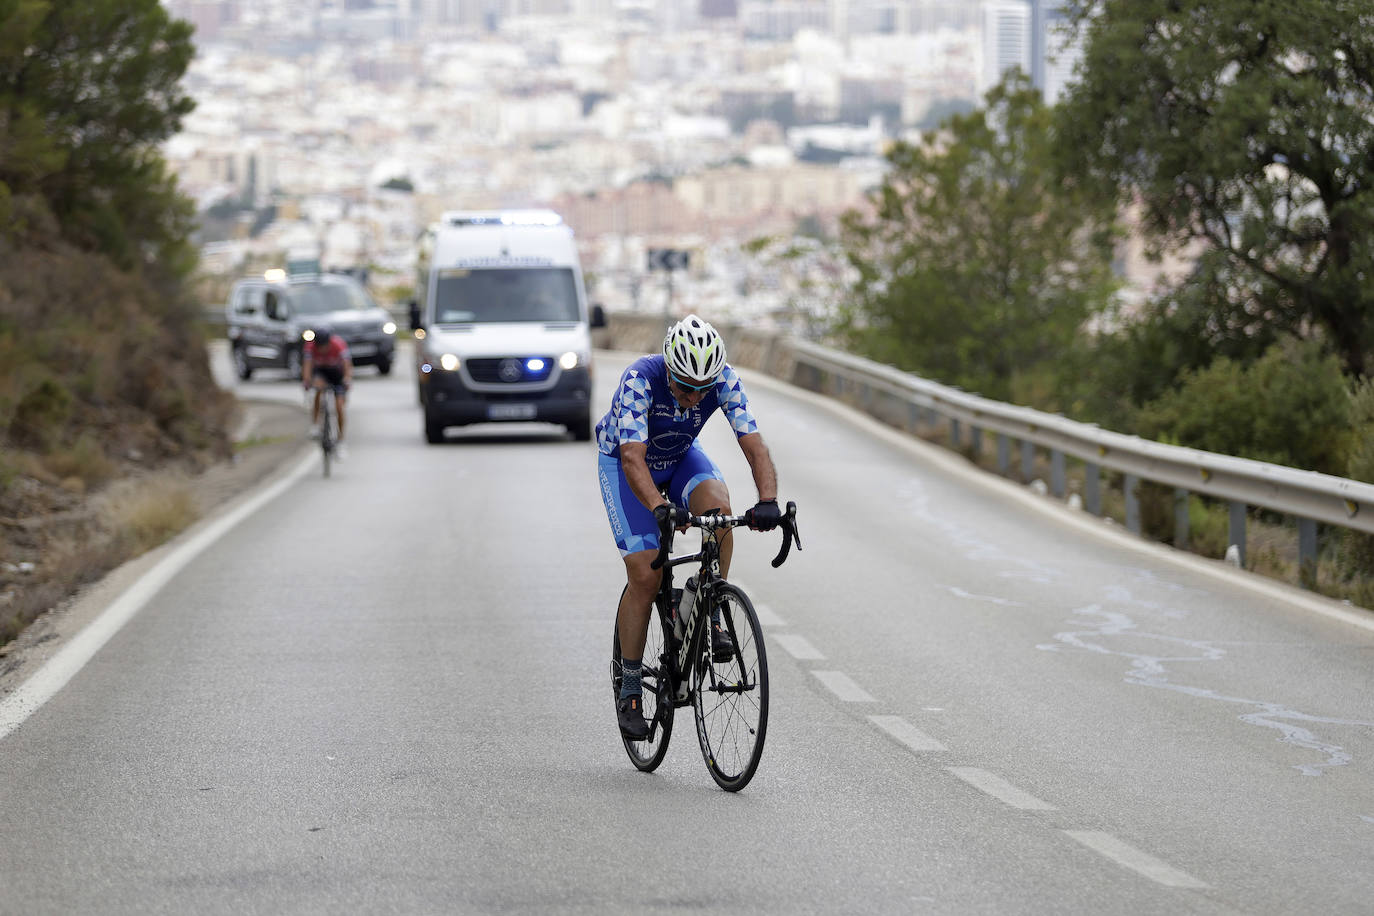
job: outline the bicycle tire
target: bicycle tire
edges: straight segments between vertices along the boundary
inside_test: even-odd
[[[331,460],[334,446],[333,431],[332,394],[326,391],[321,393],[321,421],[320,438],[323,466],[323,476],[329,478],[331,469]]]
[[[637,741],[621,736],[622,742],[632,763],[641,771],[650,772],[657,768],[664,758],[670,742],[674,713],[666,671],[670,665],[667,659],[668,625],[656,604],[652,608],[644,653],[642,705],[645,717],[650,723],[650,738]],[[613,696],[613,708],[617,707],[621,682],[621,656],[618,623],[618,618],[613,631],[613,653],[611,665],[611,677]]]
[[[692,699],[699,743],[708,771],[719,786],[728,791],[739,791],[751,781],[757,769],[765,742],[769,699],[767,662],[762,630],[751,602],[741,589],[728,583],[720,583],[713,589],[716,602],[721,608],[721,625],[727,629],[735,643],[735,654],[725,662],[712,662],[709,633],[702,635],[700,649],[694,656],[691,675]]]

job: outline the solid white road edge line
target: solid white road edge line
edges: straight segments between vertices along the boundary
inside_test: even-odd
[[[1,741],[64,687],[75,674],[168,582],[192,560],[227,532],[269,501],[277,497],[309,470],[318,466],[319,457],[313,446],[290,472],[190,536],[182,543],[173,547],[164,558],[126,590],[40,668],[0,702],[0,737]]]
[[[1191,876],[1107,833],[1099,831],[1079,831],[1065,830],[1066,834],[1083,845],[1127,868],[1165,886],[1185,888],[1207,888],[1206,884]]]

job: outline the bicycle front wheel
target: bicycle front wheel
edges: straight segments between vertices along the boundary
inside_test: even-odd
[[[767,662],[762,630],[750,600],[740,589],[723,582],[713,590],[720,613],[720,625],[730,634],[735,646],[734,654],[727,661],[712,661],[709,634],[704,635],[692,665],[692,693],[699,744],[708,769],[717,784],[728,791],[738,791],[750,782],[758,766],[765,740],[769,702]]]
[[[652,606],[643,657],[642,680],[642,713],[651,726],[648,739],[637,741],[621,736],[627,754],[635,766],[642,771],[649,772],[657,768],[664,758],[669,745],[674,715],[669,674],[667,623],[656,607]],[[613,656],[611,666],[613,702],[618,703],[621,684],[621,668],[622,660],[618,619],[613,632]]]

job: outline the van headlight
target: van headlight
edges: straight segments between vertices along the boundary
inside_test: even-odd
[[[397,325],[392,321],[386,321],[382,326],[381,331],[386,335],[393,335],[397,329]]]
[[[440,356],[438,361],[440,367],[446,371],[456,371],[461,365],[460,359],[457,355],[450,353],[445,353]]]
[[[562,369],[566,370],[570,370],[582,365],[588,364],[590,360],[589,354],[572,351],[568,351],[559,358],[559,364]]]

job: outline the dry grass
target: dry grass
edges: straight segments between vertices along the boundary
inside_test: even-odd
[[[118,481],[99,499],[99,510],[105,527],[116,540],[126,541],[136,555],[160,545],[193,523],[200,516],[190,478],[182,474],[170,474]]]
[[[57,450],[46,456],[44,463],[50,471],[62,480],[74,479],[80,480],[80,491],[94,490],[117,475],[119,470],[118,465],[108,457],[94,434],[87,432],[80,435],[72,448]]]

